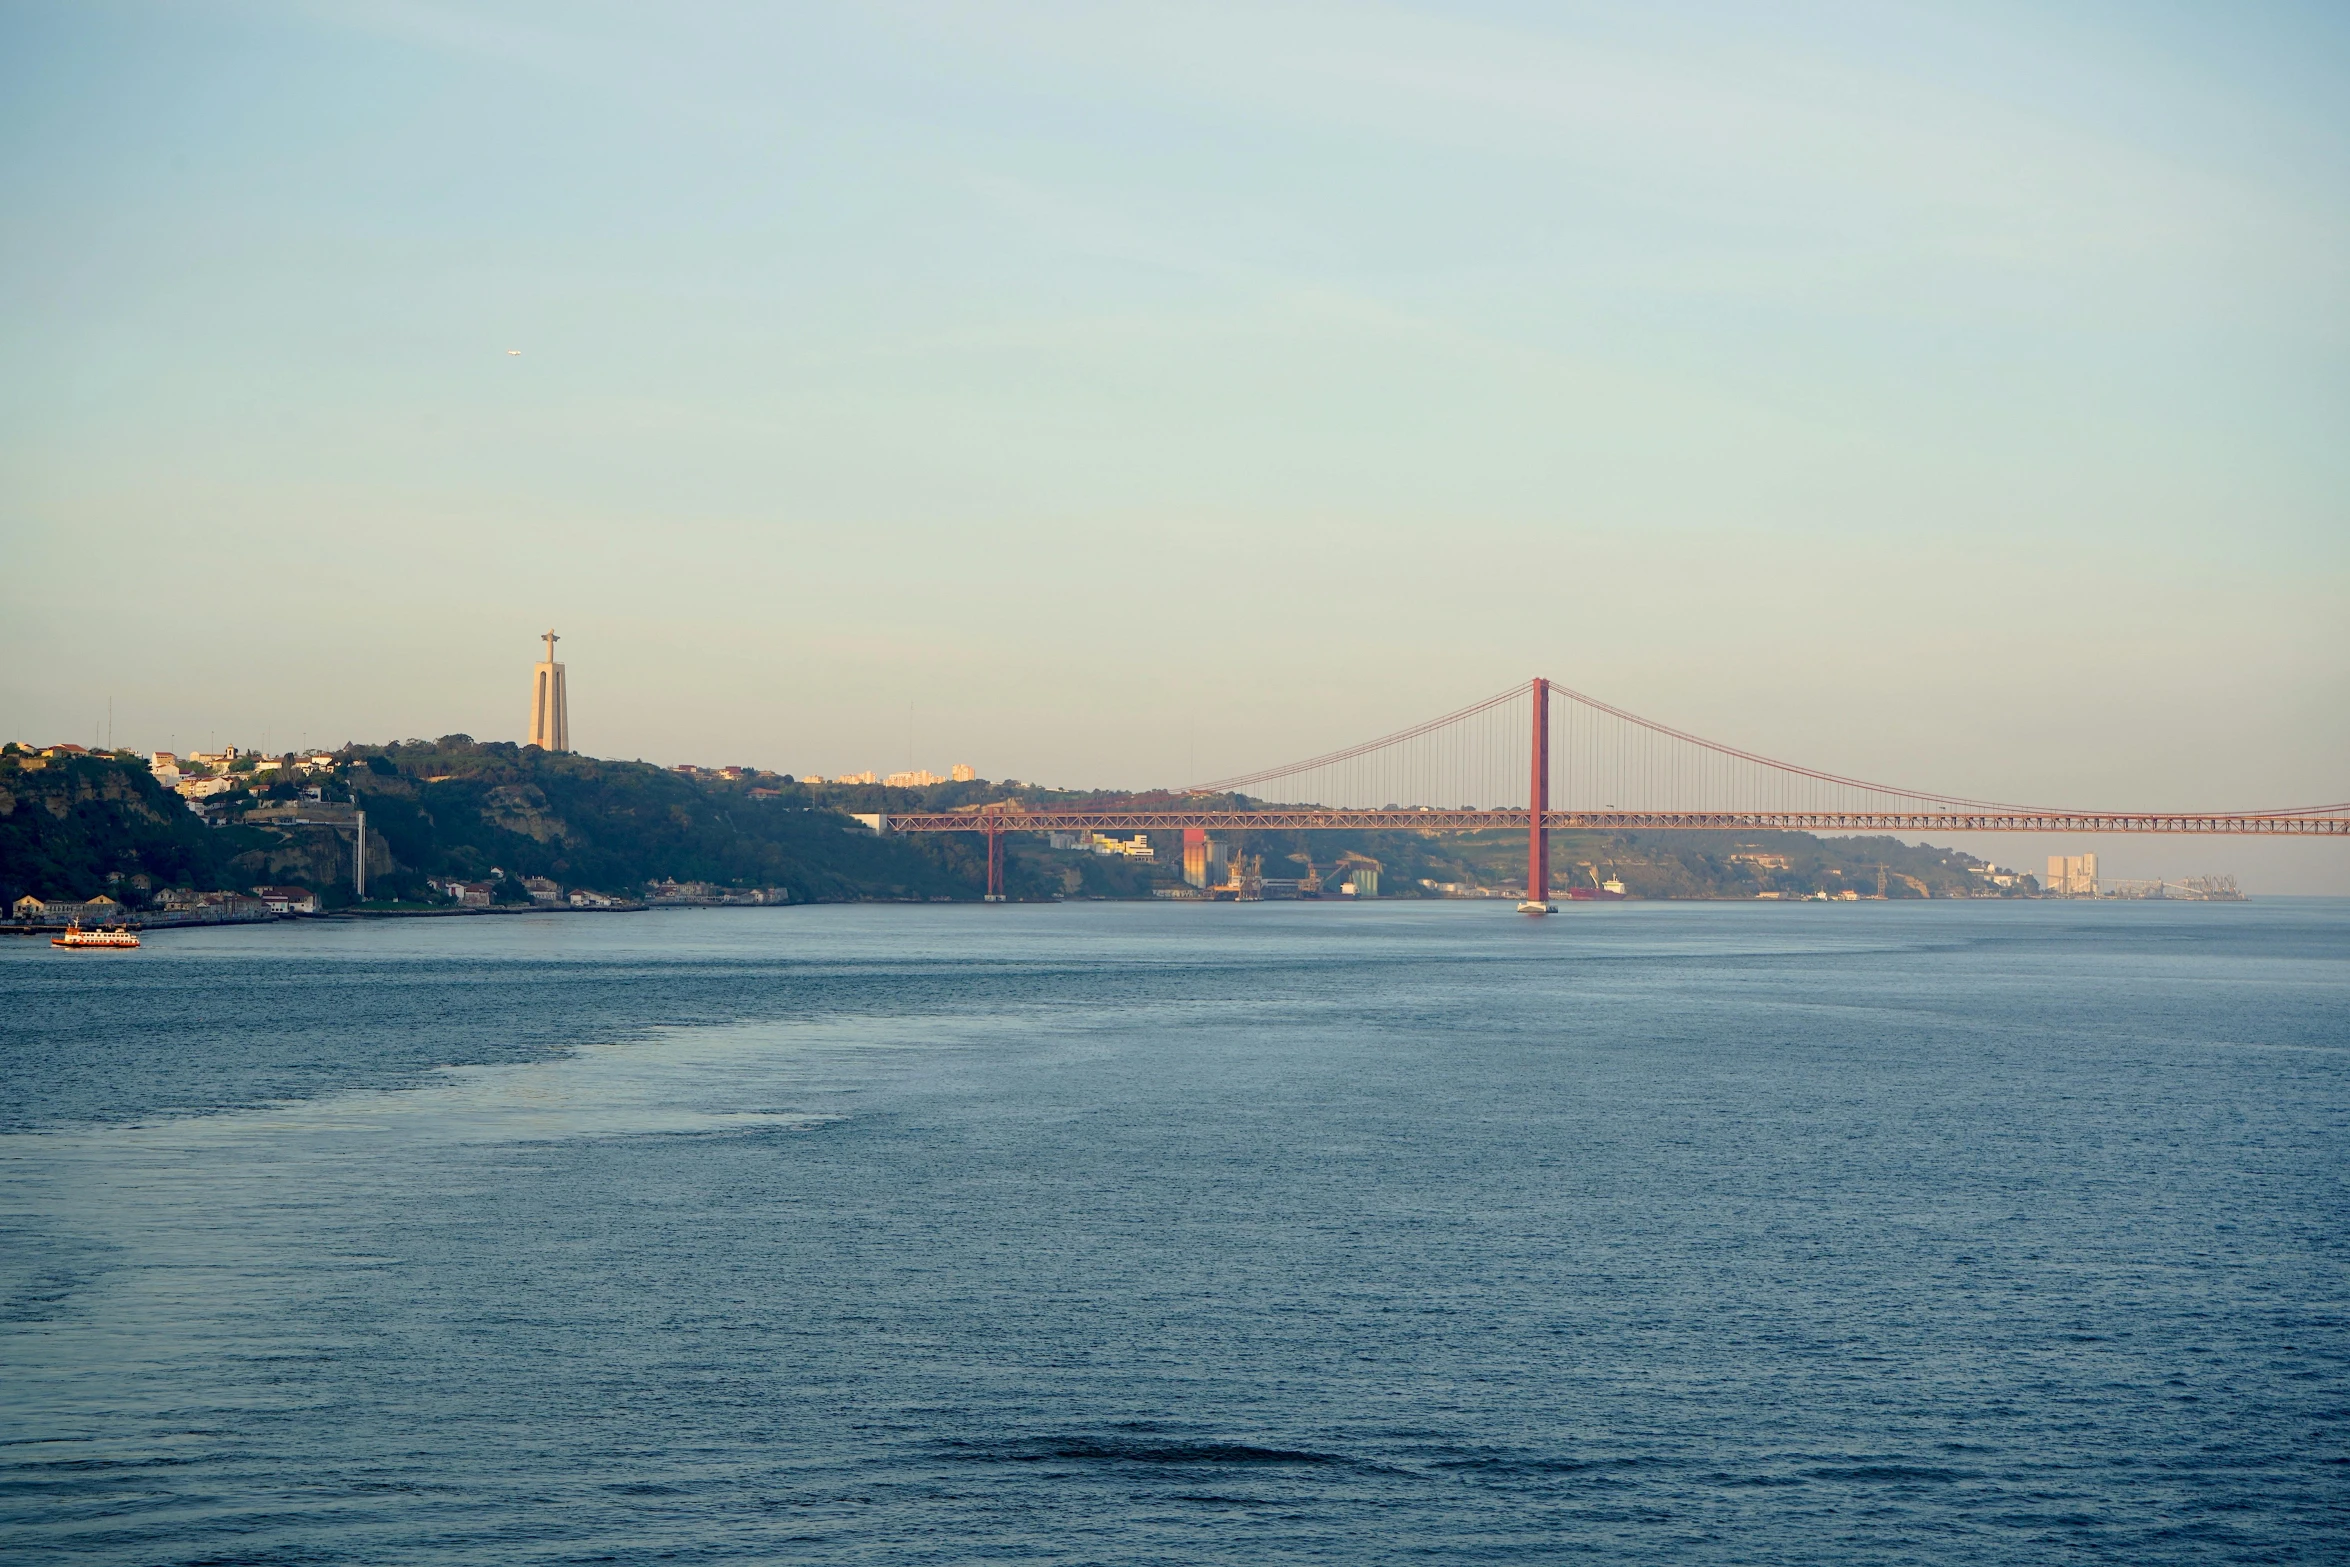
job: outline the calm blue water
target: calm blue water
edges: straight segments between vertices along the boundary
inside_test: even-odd
[[[2341,1562],[2350,1539],[2350,902],[2236,905],[1620,905],[1525,921],[1501,906],[849,908],[299,926],[163,934],[132,956],[0,942],[0,1545],[9,1562],[2007,1562]]]

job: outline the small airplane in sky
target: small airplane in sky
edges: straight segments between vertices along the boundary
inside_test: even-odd
[[[519,356],[523,351],[516,349],[509,349],[505,351],[508,356]]]

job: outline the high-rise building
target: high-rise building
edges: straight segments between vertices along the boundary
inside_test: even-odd
[[[564,664],[555,661],[554,653],[558,635],[551,630],[544,634],[547,655],[534,669],[532,716],[528,744],[553,752],[564,752],[570,749]]]

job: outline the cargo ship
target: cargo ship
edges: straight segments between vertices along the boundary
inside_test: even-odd
[[[1591,886],[1573,885],[1564,890],[1562,896],[1569,900],[1582,901],[1600,900],[1605,901],[1621,900],[1627,896],[1626,885],[1613,874],[1604,884],[1598,880],[1595,870],[1585,866]]]
[[[71,949],[132,949],[141,946],[139,937],[126,926],[104,927],[85,932],[77,921],[69,924],[63,935],[52,938],[52,946]]]

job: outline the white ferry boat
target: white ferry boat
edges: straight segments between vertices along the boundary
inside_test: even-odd
[[[70,949],[131,949],[141,946],[139,937],[126,926],[106,927],[84,931],[78,921],[70,922],[64,934],[52,938],[52,946]]]

